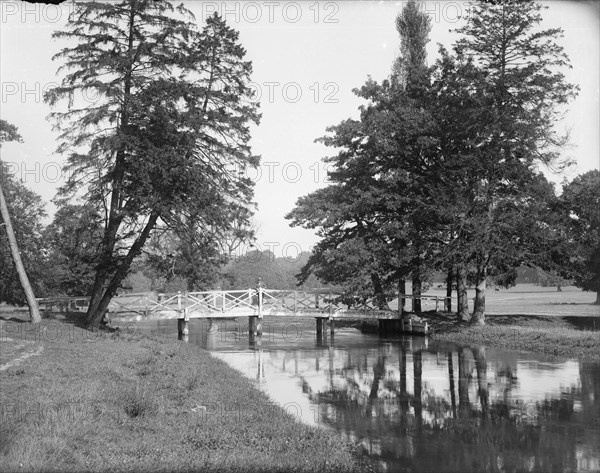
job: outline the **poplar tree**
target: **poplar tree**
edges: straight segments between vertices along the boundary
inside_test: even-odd
[[[380,84],[370,79],[354,93],[368,102],[360,108],[360,120],[349,119],[328,129],[329,134],[318,141],[340,152],[324,160],[330,164],[329,180],[333,183],[325,190],[320,190],[298,200],[296,207],[287,217],[295,224],[317,229],[321,238],[300,277],[306,278],[311,270],[326,281],[337,284],[345,282],[348,289],[375,296],[379,308],[385,308],[394,285],[404,294],[404,279],[410,276],[413,280],[413,293],[419,295],[425,274],[426,242],[424,236],[429,226],[429,217],[421,204],[424,191],[421,178],[428,163],[427,155],[435,140],[431,135],[432,120],[424,105],[425,90],[429,80],[425,49],[431,27],[429,18],[411,0],[395,20],[400,38],[400,57],[393,63],[391,77]],[[421,311],[418,299],[415,309]]]
[[[61,84],[49,90],[45,98],[52,107],[67,99],[67,109],[51,113],[60,134],[59,152],[65,154],[69,179],[61,193],[104,208],[104,226],[87,319],[89,325],[101,322],[112,298],[158,223],[174,227],[183,219],[196,218],[198,226],[229,227],[231,215],[251,206],[253,188],[244,170],[258,165],[259,158],[252,154],[249,145],[249,124],[258,122],[259,117],[249,84],[252,67],[244,58],[246,52],[238,42],[238,34],[216,14],[208,18],[202,29],[197,28],[192,14],[182,6],[176,7],[164,0],[125,0],[118,2],[77,2],[64,30],[54,33],[55,38],[68,40],[68,45],[53,57],[62,63],[59,71],[64,74]]]

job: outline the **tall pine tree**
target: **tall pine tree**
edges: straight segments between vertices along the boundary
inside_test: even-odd
[[[457,43],[455,49],[462,85],[453,88],[461,93],[450,98],[454,103],[445,109],[451,115],[465,118],[460,125],[464,131],[455,159],[460,159],[470,181],[465,189],[466,207],[461,223],[465,251],[475,270],[476,295],[472,322],[482,324],[485,320],[485,296],[486,282],[490,268],[506,263],[509,257],[519,264],[514,243],[516,236],[510,232],[511,222],[524,212],[524,205],[535,197],[538,166],[545,165],[554,169],[561,167],[560,149],[567,137],[557,132],[555,125],[564,113],[564,106],[577,94],[577,88],[566,81],[562,69],[569,67],[569,61],[558,41],[562,34],[560,28],[540,29],[542,7],[535,2],[508,1],[475,4],[470,21],[458,31],[464,36]],[[464,97],[469,101],[470,112],[467,117],[464,113]],[[454,87],[445,83],[443,87]]]
[[[238,42],[238,35],[216,14],[208,19],[202,29],[198,30],[189,11],[163,0],[123,0],[119,2],[77,2],[64,30],[53,35],[70,43],[54,57],[64,63],[59,70],[64,73],[62,83],[47,92],[46,99],[51,106],[68,98],[68,109],[51,114],[61,133],[59,151],[66,155],[71,178],[61,192],[105,208],[104,230],[87,319],[89,324],[101,322],[110,302],[153,230],[160,221],[175,228],[182,217],[201,216],[201,224],[226,228],[231,222],[230,215],[250,206],[253,193],[251,180],[242,177],[246,168],[259,165],[249,146],[249,124],[258,122],[257,106],[250,99],[253,93],[249,86],[251,64],[244,60],[245,52]],[[79,94],[96,99],[90,104],[80,99]]]

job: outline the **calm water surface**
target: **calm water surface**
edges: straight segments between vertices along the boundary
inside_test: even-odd
[[[210,326],[207,321],[191,320],[189,342],[207,349],[252,380],[276,402],[304,422],[336,431],[343,438],[357,443],[376,471],[440,472],[445,471],[537,471],[541,472],[600,471],[600,364],[570,360],[558,361],[527,353],[438,344],[418,337],[381,338],[376,335],[362,334],[353,329],[342,329],[317,341],[312,324],[264,320],[265,332],[260,340],[249,340],[242,324],[220,321]],[[174,320],[143,322],[142,331],[176,337],[178,323]]]

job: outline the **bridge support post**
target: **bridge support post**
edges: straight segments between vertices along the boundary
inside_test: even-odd
[[[189,330],[188,321],[184,319],[178,319],[178,340],[186,341],[187,343],[189,336]]]
[[[332,338],[334,336],[335,324],[335,319],[330,317],[329,320],[330,334]]]
[[[262,333],[262,327],[260,321],[260,317],[256,316],[249,316],[249,320],[248,324],[249,330],[249,337],[253,338],[254,337],[258,335],[259,337]]]
[[[322,338],[323,332],[323,322],[325,320],[321,317],[316,317],[316,331],[317,339]]]
[[[412,320],[409,315],[407,318],[403,317],[400,322],[401,326],[400,327],[402,332],[412,333],[413,330],[412,325]]]
[[[399,319],[378,319],[378,325],[379,333],[382,334],[389,333],[397,331],[401,329],[402,319],[398,320]]]

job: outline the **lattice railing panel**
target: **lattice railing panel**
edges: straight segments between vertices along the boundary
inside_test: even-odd
[[[209,316],[266,315],[271,313],[285,315],[319,314],[333,316],[347,314],[363,314],[371,318],[384,311],[380,310],[374,300],[356,301],[349,306],[343,303],[343,299],[339,294],[317,290],[313,292],[289,290],[275,290],[261,288],[257,289],[222,291],[210,291],[170,294],[145,293],[141,294],[125,294],[114,298],[109,305],[109,311],[114,314],[131,313],[150,315],[154,313],[177,312],[186,317],[193,316]],[[86,311],[89,299],[85,297],[58,297],[47,299],[39,299],[40,306],[48,310]],[[424,301],[431,300],[435,302],[437,310],[440,303],[445,301],[447,297],[423,295],[419,297]],[[417,296],[406,295],[406,300],[416,299]]]

